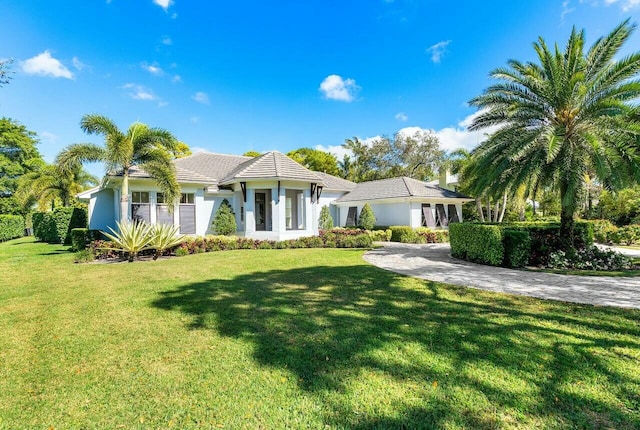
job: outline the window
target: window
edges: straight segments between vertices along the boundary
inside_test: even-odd
[[[285,208],[286,230],[299,230],[305,228],[304,221],[304,195],[302,190],[286,190],[285,195]]]
[[[195,234],[196,230],[195,210],[194,197],[194,193],[182,193],[180,201],[179,210],[179,214],[180,234]]]
[[[174,225],[174,218],[173,213],[169,211],[169,206],[166,202],[164,195],[164,193],[159,192],[157,193],[156,218],[156,224],[163,224]]]
[[[132,191],[131,206],[131,217],[133,221],[141,221],[150,222],[150,209],[149,192]]]
[[[181,195],[180,204],[194,204],[194,193],[182,193]]]

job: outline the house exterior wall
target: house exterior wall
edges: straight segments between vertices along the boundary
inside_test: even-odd
[[[98,230],[109,231],[109,228],[115,229],[116,225],[115,221],[114,190],[106,188],[98,191],[91,195],[88,207],[89,224],[89,228]]]

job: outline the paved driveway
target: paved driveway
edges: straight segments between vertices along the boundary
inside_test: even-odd
[[[418,245],[389,242],[382,247],[365,252],[364,259],[369,263],[394,272],[428,280],[492,291],[529,296],[546,299],[588,304],[633,308],[640,308],[640,277],[623,278],[619,277],[584,276],[561,275],[481,265],[452,258],[449,244],[436,244]]]

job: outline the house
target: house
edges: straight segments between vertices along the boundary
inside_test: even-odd
[[[448,223],[461,220],[461,204],[473,200],[458,193],[409,178],[395,178],[358,184],[324,173],[311,171],[280,152],[272,151],[256,157],[249,157],[201,152],[174,161],[177,178],[182,192],[180,202],[170,211],[161,191],[153,179],[141,168],[130,169],[128,218],[144,220],[151,223],[166,223],[178,225],[182,234],[203,235],[212,234],[211,225],[216,212],[225,198],[230,202],[235,212],[239,235],[259,239],[283,240],[318,234],[318,217],[323,206],[328,206],[336,226],[355,225],[362,207],[366,202],[371,205],[380,225],[408,225],[417,227],[421,225],[446,228]],[[120,219],[120,189],[122,175],[109,176],[103,185],[79,194],[78,199],[89,202],[89,228],[104,230],[115,227],[115,221]]]

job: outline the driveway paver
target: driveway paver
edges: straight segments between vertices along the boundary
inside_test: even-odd
[[[418,245],[389,242],[383,246],[369,251],[363,256],[366,261],[376,266],[398,273],[428,280],[479,289],[505,293],[529,296],[545,299],[587,304],[640,309],[640,277],[614,277],[561,275],[488,266],[473,263],[451,257],[449,244],[434,244]]]

